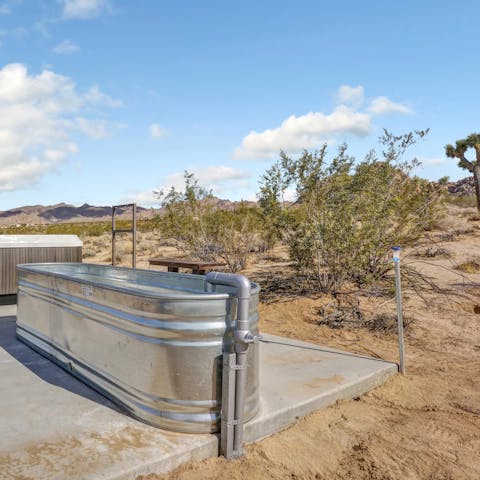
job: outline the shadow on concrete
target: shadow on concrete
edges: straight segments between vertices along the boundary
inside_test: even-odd
[[[375,357],[341,351],[335,349],[323,348],[319,346],[313,345],[305,345],[299,344],[295,342],[285,342],[262,338],[260,341],[267,344],[274,344],[281,345],[289,347],[298,348],[304,350],[310,350],[333,354],[341,356],[345,356],[355,358],[361,358],[376,362],[390,364],[393,362],[383,359],[372,352]]]
[[[16,316],[0,316],[0,349],[4,350],[33,373],[46,382],[57,387],[62,388],[115,411],[124,414],[128,416],[124,409],[115,404],[98,392],[76,378],[51,361],[21,342],[16,337]]]

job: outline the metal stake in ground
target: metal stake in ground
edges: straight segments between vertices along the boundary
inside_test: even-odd
[[[402,299],[401,284],[400,261],[400,253],[401,247],[397,246],[392,247],[393,253],[393,259],[395,267],[395,289],[396,293],[397,315],[397,323],[399,346],[399,370],[402,375],[405,375],[404,348],[404,331],[403,318]]]

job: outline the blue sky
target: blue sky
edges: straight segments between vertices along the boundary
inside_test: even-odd
[[[479,75],[477,22],[480,15],[479,1],[338,1],[334,2],[266,0],[221,1],[99,0],[0,0],[0,211],[28,204],[85,203],[106,205],[134,201],[147,205],[152,199],[152,190],[180,184],[184,169],[192,171],[221,198],[254,199],[260,174],[276,159],[281,148],[293,154],[304,148],[314,149],[327,141],[332,148],[346,140],[352,155],[360,158],[372,147],[384,127],[395,133],[431,128],[428,138],[410,152],[425,162],[418,174],[434,180],[448,174],[453,180],[467,175],[442,153],[445,144],[480,130],[478,84]]]

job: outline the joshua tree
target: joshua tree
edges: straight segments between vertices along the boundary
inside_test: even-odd
[[[477,203],[477,208],[480,214],[480,134],[472,134],[465,138],[466,139],[457,140],[454,146],[450,144],[446,145],[445,150],[447,157],[452,158],[457,158],[459,167],[467,170],[473,174],[474,184]],[[475,160],[468,160],[465,155],[468,149],[474,148],[476,156]]]

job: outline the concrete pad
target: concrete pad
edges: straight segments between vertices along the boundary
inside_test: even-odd
[[[198,435],[178,434],[157,429],[137,421],[122,413],[115,405],[51,362],[15,339],[15,317],[0,317],[0,479],[45,480],[61,480],[134,479],[140,474],[169,471],[189,460],[197,460],[218,455],[218,441],[214,435]]]
[[[245,441],[253,442],[286,428],[300,418],[312,412],[333,404],[338,400],[354,398],[380,385],[389,377],[399,371],[397,365],[383,360],[353,354],[281,337],[264,335],[265,343],[262,343],[260,351],[260,371],[261,413],[246,424],[244,433]]]
[[[135,479],[137,475],[172,470],[182,463],[218,455],[218,438],[214,435],[200,435],[178,434],[160,430],[130,418],[109,401],[57,366],[15,339],[15,305],[0,306],[0,479],[71,480]],[[278,431],[295,422],[298,418],[341,399],[353,398],[378,385],[397,371],[397,366],[391,363],[268,335],[260,349],[260,370],[261,412],[245,427],[245,441],[252,442]]]

